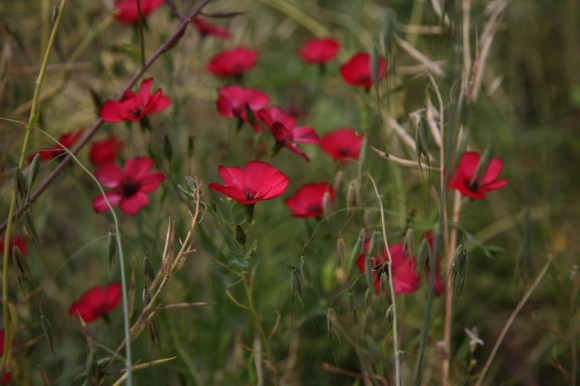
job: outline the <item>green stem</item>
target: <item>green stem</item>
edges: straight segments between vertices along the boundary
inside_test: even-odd
[[[47,68],[50,55],[56,39],[56,35],[60,25],[66,4],[68,0],[62,0],[58,12],[44,55],[37,79],[30,113],[27,125],[18,165],[19,170],[23,168],[26,158],[26,154],[32,133],[32,129],[36,124],[38,120],[39,110],[39,100],[40,94]],[[14,213],[16,209],[16,199],[18,191],[18,187],[16,183],[13,188],[10,203],[4,242],[2,278],[2,304],[4,327],[6,330],[10,328],[10,324],[8,308],[8,269],[10,250],[10,241],[12,233],[13,222]],[[4,352],[9,354],[10,339],[5,339],[4,346]],[[4,369],[8,361],[8,355],[3,355],[1,365]],[[8,337],[13,336],[14,331],[5,331]]]

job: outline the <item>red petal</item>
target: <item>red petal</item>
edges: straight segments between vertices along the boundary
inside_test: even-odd
[[[149,198],[145,193],[141,192],[137,192],[132,196],[128,198],[121,200],[120,204],[120,208],[122,212],[128,215],[135,215],[138,211],[149,203]]]
[[[103,195],[100,195],[94,199],[92,203],[93,208],[96,213],[100,213],[109,210],[109,208]],[[109,202],[112,207],[116,206],[122,199],[122,194],[112,191],[104,193],[106,196]]]
[[[104,121],[109,122],[120,122],[124,120],[120,116],[120,112],[124,109],[121,103],[113,100],[107,100],[103,105],[100,111],[100,116]]]
[[[293,141],[297,142],[309,144],[318,144],[320,140],[315,130],[311,127],[295,127],[292,129],[293,137]]]
[[[140,186],[140,191],[144,193],[150,193],[157,189],[158,186],[166,179],[165,175],[161,172],[154,172],[146,175],[139,180]]]
[[[250,203],[246,198],[245,194],[242,191],[235,187],[229,187],[225,186],[215,183],[210,183],[209,188],[217,191],[233,199],[238,202],[245,204],[249,204]]]
[[[125,176],[136,181],[140,181],[154,165],[153,160],[148,157],[137,157],[127,161],[124,167],[124,172]]]
[[[138,99],[140,103],[141,106],[146,106],[150,98],[151,90],[153,82],[153,78],[148,78],[143,80],[140,86],[139,92],[138,95]]]
[[[241,168],[237,167],[226,167],[219,165],[218,172],[224,183],[228,187],[233,187],[241,191],[243,191],[246,186],[245,185],[246,173]]]
[[[503,167],[503,161],[499,158],[492,158],[485,173],[483,180],[483,185],[486,185],[497,179]]]
[[[111,163],[99,167],[95,174],[98,181],[103,185],[109,188],[118,188],[122,183],[124,179],[124,174],[117,164]]]

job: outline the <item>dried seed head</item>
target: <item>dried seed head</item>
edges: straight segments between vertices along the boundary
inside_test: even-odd
[[[350,181],[347,192],[347,208],[353,208],[357,207],[360,201],[360,184],[358,180],[354,179]]]
[[[326,191],[323,195],[322,205],[323,209],[323,215],[326,216],[331,213],[332,207],[330,192]]]
[[[339,170],[336,174],[334,180],[333,187],[336,192],[338,192],[342,191],[344,183],[344,172],[341,170]]]

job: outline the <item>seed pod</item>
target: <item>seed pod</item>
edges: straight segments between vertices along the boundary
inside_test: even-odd
[[[151,261],[148,255],[145,255],[145,257],[143,263],[143,269],[145,276],[149,278],[152,282],[153,281],[155,276],[154,271],[152,266]]]
[[[334,180],[333,187],[336,192],[341,192],[344,184],[344,172],[341,170],[339,170],[336,174]]]
[[[350,181],[347,192],[347,208],[356,208],[358,205],[360,201],[360,184],[358,180],[354,179]]]
[[[323,214],[324,216],[328,216],[331,212],[332,208],[330,193],[329,191],[325,191],[323,195],[322,205],[323,209]]]
[[[468,259],[468,254],[462,242],[457,248],[453,260],[451,268],[451,276],[454,294],[456,299],[460,299],[464,286],[467,273]]]
[[[358,319],[357,316],[356,307],[356,303],[353,291],[349,290],[347,294],[348,298],[348,302],[349,312],[351,316],[353,323],[356,323]]]
[[[306,261],[306,260],[305,256],[301,256],[300,259],[299,271],[301,279],[302,279],[303,289],[313,288],[313,282],[309,267]]]

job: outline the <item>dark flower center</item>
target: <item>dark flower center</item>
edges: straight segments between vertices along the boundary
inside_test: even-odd
[[[360,75],[358,79],[360,83],[366,83],[371,81],[371,77],[372,76],[364,74],[366,75]]]
[[[308,206],[308,210],[309,212],[318,213],[322,213],[322,208],[321,204],[313,203]]]
[[[476,179],[470,180],[472,179],[467,179],[465,180],[468,190],[475,192],[479,191],[481,187],[481,182]]]
[[[340,148],[338,151],[338,154],[342,157],[346,158],[350,157],[350,151],[348,149],[344,148]]]
[[[127,198],[131,197],[137,193],[140,189],[139,183],[129,180],[125,180],[121,188],[121,190],[123,197]]]
[[[257,194],[258,193],[254,192],[251,191],[246,190],[243,192],[246,198],[246,200],[252,200],[256,198]]]
[[[133,118],[137,118],[141,117],[142,113],[142,109],[143,110],[141,106],[140,106],[133,109],[129,112],[130,114]]]

